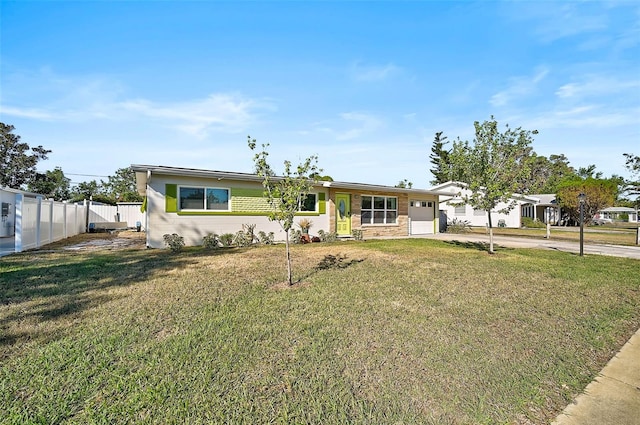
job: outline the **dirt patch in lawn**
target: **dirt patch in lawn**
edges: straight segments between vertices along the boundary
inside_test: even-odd
[[[111,250],[128,249],[137,248],[141,249],[145,248],[145,232],[121,231],[111,233],[107,232],[103,233],[84,233],[43,246],[41,250],[44,251],[58,250],[63,251],[90,251]]]

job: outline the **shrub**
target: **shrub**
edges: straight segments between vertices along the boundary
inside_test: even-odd
[[[274,232],[269,232],[268,234],[263,231],[259,231],[258,233],[259,239],[261,244],[269,245],[274,244]]]
[[[298,225],[302,231],[304,233],[308,233],[313,224],[313,221],[307,218],[302,218],[298,223]]]
[[[243,224],[242,227],[242,231],[244,232],[245,236],[245,242],[248,242],[248,244],[252,244],[258,242],[259,240],[255,233],[256,224]]]
[[[446,233],[465,233],[471,231],[470,222],[467,220],[461,220],[454,218],[453,220],[447,223],[447,228]]]
[[[293,229],[292,229],[290,234],[292,243],[298,244],[302,243],[302,234],[301,230]]]
[[[165,244],[169,247],[172,252],[180,252],[185,245],[183,237],[175,233],[171,234],[164,234],[163,237]]]
[[[337,233],[333,232],[325,232],[324,230],[320,230],[318,231],[318,235],[319,237],[321,242],[334,242],[338,239]]]
[[[234,236],[235,235],[230,233],[226,233],[224,234],[219,236],[219,239],[223,246],[227,247],[231,247],[233,244]]]
[[[220,248],[222,244],[221,243],[218,235],[214,233],[210,233],[203,238],[203,247],[207,248],[208,249],[216,249]]]
[[[250,245],[251,243],[249,237],[244,231],[240,230],[233,237],[233,244],[238,247],[245,247]]]
[[[546,225],[538,220],[533,220],[532,218],[528,217],[522,217],[522,226],[526,228],[542,228],[546,227]]]
[[[362,229],[353,229],[352,232],[352,236],[355,240],[359,241],[363,240],[363,233]]]

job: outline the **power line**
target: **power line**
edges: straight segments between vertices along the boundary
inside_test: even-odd
[[[77,176],[94,177],[106,177],[108,178],[110,176],[101,175],[83,174],[65,173],[65,175]]]

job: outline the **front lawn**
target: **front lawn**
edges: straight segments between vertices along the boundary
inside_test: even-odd
[[[213,251],[192,247],[177,255],[165,250],[131,250],[107,252],[32,252],[0,258],[0,423],[238,423],[407,424],[548,423],[584,388],[640,325],[640,261],[548,251],[499,248],[493,256],[471,244],[463,246],[425,239],[409,239],[293,246],[294,274],[301,282],[291,289],[281,286],[285,273],[283,245]]]

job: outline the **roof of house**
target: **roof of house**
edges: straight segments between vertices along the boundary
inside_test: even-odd
[[[154,174],[193,177],[208,178],[220,180],[232,180],[249,181],[262,183],[263,178],[255,174],[212,170],[150,165],[132,164],[131,167],[136,174],[137,189],[140,194],[144,195],[146,191],[146,185],[149,178]],[[402,188],[390,186],[348,182],[332,181],[319,181],[317,186],[327,187],[342,189],[360,190],[377,191],[395,193],[403,193],[419,195],[447,195],[451,194],[431,189]]]
[[[449,196],[455,198],[459,197],[460,193],[460,189],[466,189],[468,185],[466,183],[455,181],[448,181],[435,186],[433,186],[428,190],[438,191],[440,195]],[[538,195],[524,195],[515,193],[510,197],[519,201],[527,201],[533,203],[538,203],[540,200],[536,196]],[[451,199],[444,199],[446,200],[441,200],[441,202],[449,201]],[[446,192],[443,191],[447,188],[451,189],[448,191]],[[458,190],[451,191],[452,188]]]
[[[29,197],[39,197],[46,198],[46,196],[41,194],[26,191],[18,189],[15,189],[7,187],[0,187],[0,190],[11,193],[16,194],[22,194]]]
[[[557,196],[554,194],[531,194],[533,195],[529,195],[529,197],[534,198],[538,200],[535,204],[538,205],[545,205],[556,206],[557,204]]]
[[[609,207],[598,211],[601,212],[606,212],[625,213],[634,213],[637,211],[633,208],[625,207]]]

